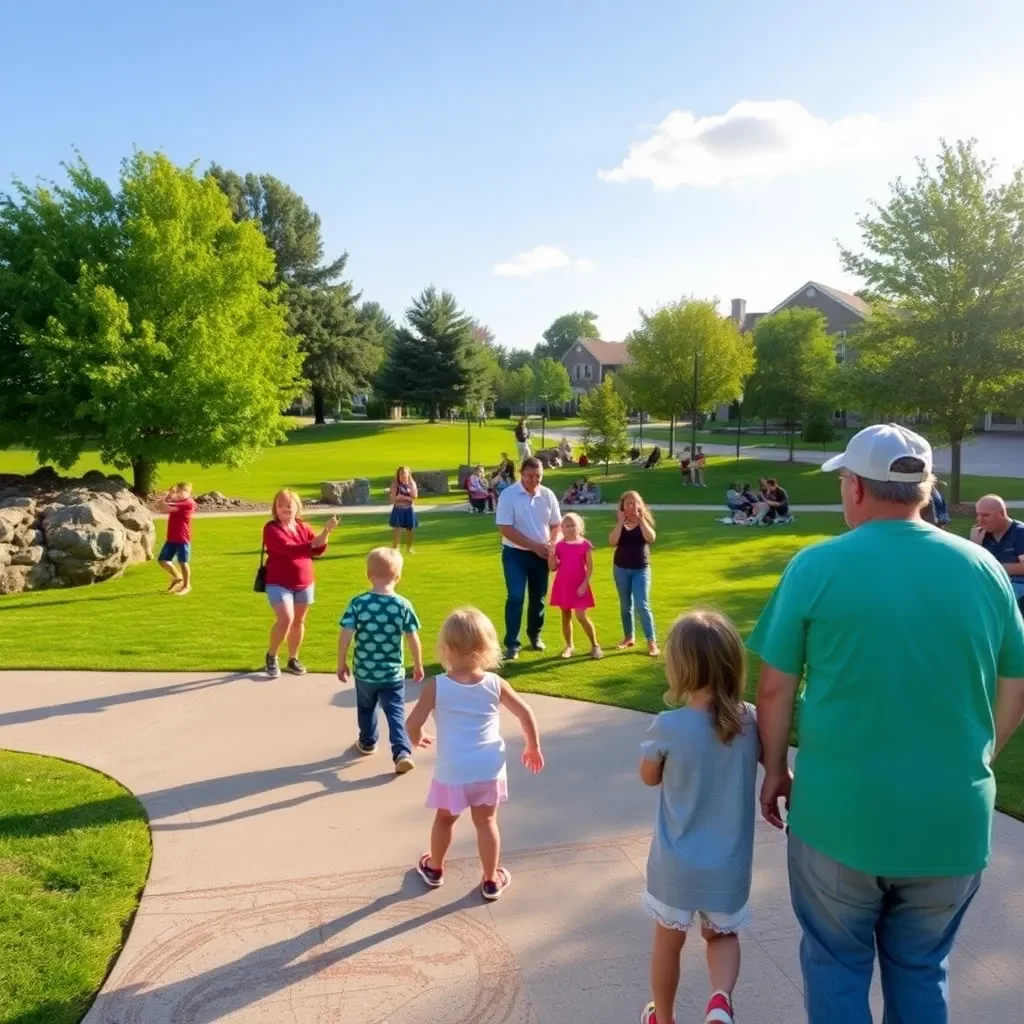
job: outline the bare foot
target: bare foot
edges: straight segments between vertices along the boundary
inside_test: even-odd
[[[171,580],[166,590],[166,593],[171,593],[175,591],[182,583],[181,577],[176,577]]]
[[[626,649],[631,648],[635,645],[635,640],[632,638],[626,638],[616,645],[616,650],[622,650]]]
[[[175,592],[177,596],[185,596],[191,592],[191,587],[187,586]]]

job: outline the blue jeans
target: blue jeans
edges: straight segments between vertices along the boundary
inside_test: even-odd
[[[633,611],[636,607],[646,639],[651,642],[656,638],[654,621],[650,602],[651,580],[651,570],[649,566],[642,569],[631,569],[613,565],[614,580],[618,593],[624,638],[632,638],[634,634],[634,622]]]
[[[528,597],[526,632],[529,639],[535,642],[542,632],[545,618],[545,601],[547,593],[549,570],[547,561],[534,553],[502,545],[502,565],[507,594],[505,606],[505,635],[504,642],[506,649],[517,650],[520,646],[519,636],[522,618],[524,600]]]
[[[401,755],[411,755],[411,744],[406,730],[405,703],[404,699],[405,691],[404,680],[391,684],[368,684],[356,680],[355,684],[359,741],[363,747],[373,747],[377,745],[378,735],[376,710],[379,703],[387,722],[393,758],[397,760]]]
[[[788,842],[788,863],[792,904],[803,932],[800,950],[808,1024],[872,1024],[869,992],[877,947],[885,1009],[882,1024],[949,1024],[949,957],[961,920],[979,887],[981,874],[952,877],[898,878],[876,877],[851,869],[812,848],[791,833]]]

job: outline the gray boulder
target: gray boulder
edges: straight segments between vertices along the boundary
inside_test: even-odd
[[[366,505],[370,504],[370,487],[369,480],[364,477],[341,481],[324,481],[321,486],[321,501],[330,505],[342,505],[347,506]]]
[[[432,496],[445,495],[451,493],[447,471],[415,471],[412,475],[416,483],[420,496]]]

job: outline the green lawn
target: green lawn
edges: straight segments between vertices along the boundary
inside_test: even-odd
[[[247,670],[260,666],[270,617],[264,598],[250,589],[259,554],[260,518],[198,519],[194,525],[194,592],[185,599],[163,596],[165,577],[154,564],[133,567],[124,577],[95,587],[4,597],[4,629],[0,634],[0,663],[9,668],[39,668],[193,670]],[[731,529],[715,524],[710,512],[660,513],[654,564],[654,609],[661,634],[677,614],[696,605],[712,605],[729,614],[746,636],[787,562],[801,547],[845,528],[835,513],[803,514],[790,526],[758,530]],[[485,610],[500,627],[504,595],[494,518],[441,513],[423,516],[416,553],[408,560],[400,590],[415,603],[424,625],[424,643],[429,656],[440,621],[455,604],[468,600]],[[580,657],[566,664],[559,657],[558,625],[549,619],[547,653],[525,652],[521,660],[506,667],[508,676],[523,690],[652,711],[661,709],[664,682],[660,666],[639,652],[610,652],[601,663]],[[349,597],[363,588],[365,551],[390,537],[382,516],[345,518],[318,569],[318,602],[311,613],[303,658],[314,671],[334,671],[338,619]],[[595,617],[602,643],[611,648],[621,635],[606,538],[614,520],[609,512],[591,512],[586,515],[589,536],[596,542]],[[1024,738],[1023,734],[1010,744],[999,763],[1001,807],[1024,816]],[[60,644],[54,644],[54,623],[60,622]],[[751,688],[758,666],[751,665]]]
[[[22,1024],[76,1024],[83,1018],[120,947],[147,878],[151,853],[149,831],[141,805],[115,781],[79,765],[41,756],[0,751],[0,1021]]]
[[[473,460],[493,467],[503,451],[515,456],[515,445],[510,424],[491,421],[484,427],[416,422],[390,424],[347,422],[320,427],[306,426],[291,431],[287,443],[266,450],[253,464],[239,471],[216,466],[207,469],[191,464],[164,465],[159,474],[163,486],[181,479],[192,480],[197,493],[216,489],[230,496],[268,502],[279,487],[290,486],[306,498],[319,497],[321,481],[360,476],[370,478],[374,501],[383,502],[395,468],[402,463],[417,469],[449,470],[452,486],[458,466],[466,461],[468,434]],[[603,498],[615,501],[625,489],[637,488],[650,503],[685,503],[721,506],[730,480],[755,483],[760,476],[777,476],[796,504],[830,504],[839,502],[836,478],[813,465],[753,459],[715,456],[708,459],[707,488],[682,488],[677,462],[664,463],[651,472],[623,464],[612,465],[607,476],[602,466],[549,471],[546,479],[560,495],[579,475],[589,474],[601,485]],[[1024,479],[964,476],[962,490],[967,501],[993,490],[1009,499],[1024,498]],[[29,473],[38,466],[33,454],[23,450],[0,450],[0,473]],[[97,455],[87,455],[72,469],[77,474],[102,466]],[[549,444],[555,444],[561,435],[556,424],[546,437]],[[455,502],[465,500],[462,492],[431,501]]]

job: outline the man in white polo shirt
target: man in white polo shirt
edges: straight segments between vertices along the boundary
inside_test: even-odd
[[[550,489],[541,485],[543,466],[537,458],[527,457],[521,464],[521,479],[501,492],[497,505],[496,522],[502,537],[502,564],[507,592],[505,608],[505,636],[506,660],[515,660],[519,655],[521,625],[524,599],[528,596],[526,633],[534,650],[541,651],[546,648],[540,636],[544,623],[550,553],[560,536],[561,513],[557,499]]]

